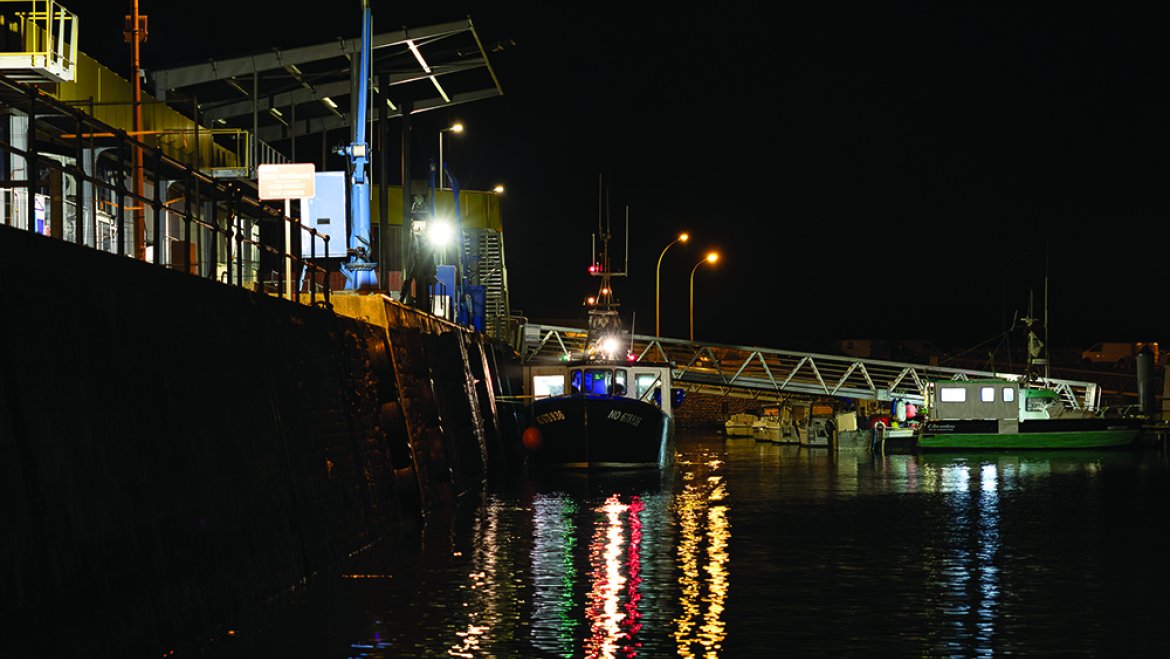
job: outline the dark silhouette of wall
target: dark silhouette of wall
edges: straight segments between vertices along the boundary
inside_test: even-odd
[[[403,517],[426,515],[428,508],[458,496],[487,471],[485,438],[492,437],[496,454],[506,453],[493,407],[475,399],[474,377],[431,390],[437,373],[458,381],[461,339],[431,336],[440,329],[419,320],[403,331],[410,345],[395,346],[386,329],[302,305],[0,226],[0,502],[5,528],[0,537],[0,590],[9,630],[0,643],[0,656],[160,656],[230,624],[283,591],[398,528]],[[432,417],[445,419],[455,435],[444,436],[434,427],[415,427],[395,406],[409,407],[408,400],[427,400]],[[396,351],[410,357],[411,378],[403,379],[388,356]],[[418,456],[425,452],[427,471],[420,471]],[[497,431],[479,429],[486,417]]]

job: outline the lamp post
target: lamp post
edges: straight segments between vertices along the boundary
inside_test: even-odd
[[[706,257],[695,264],[691,271],[690,278],[690,340],[694,342],[694,276],[697,268],[705,262],[713,264],[717,262],[719,258],[719,253],[712,251],[706,255]]]
[[[681,233],[676,239],[668,244],[661,252],[657,263],[656,272],[656,285],[655,289],[656,293],[655,304],[656,319],[655,330],[655,336],[661,336],[660,327],[660,271],[662,260],[667,250],[675,244],[680,242],[685,243],[689,238],[688,233]]]
[[[455,123],[449,127],[441,129],[439,133],[439,156],[438,160],[439,172],[439,189],[445,188],[445,175],[443,167],[444,160],[443,156],[444,134],[448,132],[461,133],[465,129],[461,123]]]

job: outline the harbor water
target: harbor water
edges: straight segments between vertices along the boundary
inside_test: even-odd
[[[451,511],[355,555],[336,569],[306,582],[239,625],[175,656],[396,657],[619,657],[870,656],[961,657],[1009,655],[1163,656],[1170,581],[1166,565],[1170,462],[1159,447],[1086,452],[908,453],[876,455],[866,450],[835,452],[685,432],[678,437],[676,466],[663,476],[632,475],[590,478],[553,476],[489,486]]]

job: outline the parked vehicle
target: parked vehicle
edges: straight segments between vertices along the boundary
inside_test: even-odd
[[[1158,342],[1101,342],[1094,345],[1081,353],[1082,362],[1086,364],[1105,364],[1123,366],[1127,366],[1133,362],[1139,352],[1144,348],[1148,347],[1152,353],[1154,363],[1160,363]]]

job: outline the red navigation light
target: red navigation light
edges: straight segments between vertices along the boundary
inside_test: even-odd
[[[591,264],[589,267],[589,272],[592,273],[596,273],[598,270],[598,266],[595,264]]]

